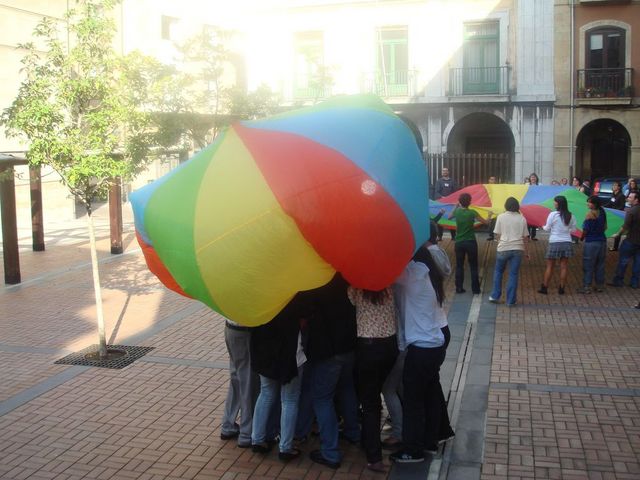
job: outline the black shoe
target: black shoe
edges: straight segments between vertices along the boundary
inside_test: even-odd
[[[238,443],[237,446],[239,448],[247,449],[252,448],[252,444],[250,443]]]
[[[480,290],[473,290],[472,294],[473,293],[475,295],[477,295],[481,293]]]
[[[299,449],[293,448],[293,449],[287,452],[279,452],[279,459],[283,461],[289,461],[299,457],[301,455],[301,451]]]
[[[561,285],[558,289],[558,294],[562,295],[565,294],[565,288],[562,286]]]
[[[466,291],[466,290],[462,288],[456,288],[456,293],[460,293],[458,294],[465,293]]]
[[[640,302],[633,307],[636,309],[640,309]]]
[[[538,241],[538,239],[536,238],[531,238],[532,241]]]
[[[397,463],[416,463],[424,461],[424,454],[411,453],[405,450],[401,450],[391,454],[389,458],[393,461]]]
[[[341,466],[340,462],[333,462],[328,460],[324,458],[320,450],[314,450],[309,453],[309,457],[313,462],[327,466],[333,469],[337,469]]]
[[[266,442],[263,443],[257,444],[253,444],[251,447],[253,452],[256,453],[266,454],[270,452],[273,446]]]
[[[612,283],[607,283],[608,286],[610,286],[614,287],[619,288],[623,286],[622,284],[619,284],[611,282]]]
[[[543,294],[548,294],[548,290],[546,286],[545,285],[541,285],[540,289],[536,292]]]
[[[220,439],[225,441],[237,438],[239,436],[239,432],[235,431],[237,432],[224,433],[224,432],[220,434]]]
[[[348,442],[348,443],[352,445],[356,445],[359,443],[359,439],[353,439],[348,437],[342,432],[339,433],[339,438],[344,440]]]

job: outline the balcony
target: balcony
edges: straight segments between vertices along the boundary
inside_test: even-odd
[[[634,94],[633,87],[633,68],[602,68],[600,69],[586,69],[578,70],[576,96],[580,99],[580,103],[589,104],[629,104]]]
[[[494,67],[481,67],[451,68],[449,72],[449,87],[448,96],[453,97],[479,95],[495,95],[504,96],[509,95],[509,66],[498,66]]]
[[[416,91],[416,72],[411,70],[396,70],[398,71],[384,73],[380,72],[376,72],[368,75],[364,78],[363,92],[370,93],[374,93],[383,98],[398,97],[406,97],[415,95]]]
[[[331,88],[330,86],[313,86],[299,87],[295,86],[293,90],[293,100],[296,101],[309,102],[307,101],[316,102],[327,98],[332,95]]]

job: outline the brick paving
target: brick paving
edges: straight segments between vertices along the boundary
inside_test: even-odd
[[[47,226],[47,251],[30,252],[30,232],[21,230],[22,285],[0,287],[0,462],[0,479],[274,479],[337,479],[426,478],[426,470],[414,476],[401,468],[394,468],[389,475],[369,473],[359,447],[341,444],[345,457],[340,470],[333,471],[303,458],[284,465],[274,453],[264,456],[236,447],[234,442],[219,440],[220,421],[228,380],[222,321],[217,314],[162,287],[145,267],[128,222],[125,227],[125,255],[109,255],[108,229],[98,220],[98,231],[107,338],[110,343],[155,347],[153,351],[122,370],[56,365],[54,360],[96,343],[95,312],[88,250],[82,221]],[[626,287],[588,296],[575,294],[581,278],[580,259],[572,259],[568,295],[558,296],[552,283],[548,297],[535,293],[543,274],[544,234],[533,246],[533,259],[523,265],[518,307],[512,308],[487,304],[495,244],[484,243],[484,234],[478,233],[482,262],[486,267],[480,326],[487,311],[495,318],[490,375],[485,383],[488,393],[479,475],[459,478],[592,478],[640,478],[640,312],[631,308],[640,298],[640,291]],[[446,283],[452,311],[473,298],[471,294],[453,295],[453,278]],[[616,256],[610,253],[606,270],[610,279]],[[315,438],[302,447],[306,453],[318,445]],[[452,246],[447,238],[443,243],[453,259]],[[456,428],[464,428],[464,414]]]
[[[581,257],[571,259],[567,295],[557,295],[557,283],[551,285],[548,297],[535,292],[542,277],[545,242],[534,244],[533,266],[524,265],[522,272],[522,306],[512,309],[501,306],[497,307],[482,479],[636,479],[640,478],[640,312],[632,308],[640,299],[640,291],[629,288],[607,288],[605,292],[582,295],[574,292],[581,284]],[[607,262],[607,279],[611,279],[618,254],[609,252]]]

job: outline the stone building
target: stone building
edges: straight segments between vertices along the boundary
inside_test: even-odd
[[[637,36],[640,29],[640,1],[555,0],[554,66],[556,91],[554,149],[554,168],[556,176],[576,175],[581,178],[593,180],[605,176],[627,176],[640,175],[640,113],[637,94],[640,90],[640,80],[635,71],[640,64],[640,50]]]

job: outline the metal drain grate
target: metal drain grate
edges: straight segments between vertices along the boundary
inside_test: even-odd
[[[117,355],[109,355],[103,360],[93,356],[98,350],[98,345],[92,345],[80,351],[68,355],[54,362],[56,364],[61,364],[90,366],[115,369],[122,369],[148,353],[155,348],[153,347],[129,346],[121,345],[107,345],[108,351],[122,352]]]

